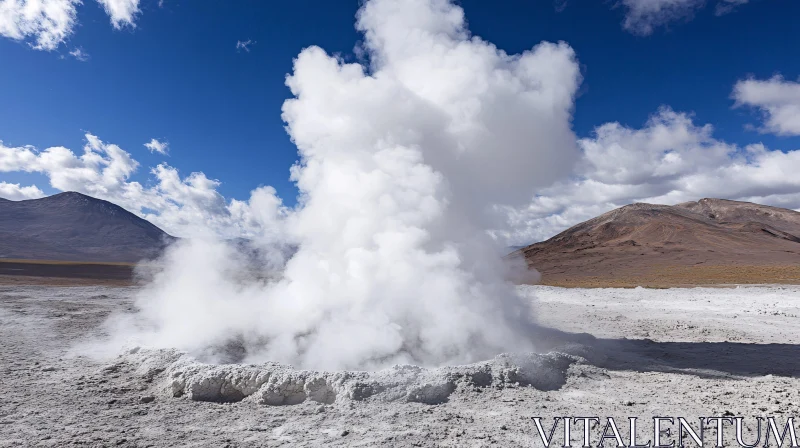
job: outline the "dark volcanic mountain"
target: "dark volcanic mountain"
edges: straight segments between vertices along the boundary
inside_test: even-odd
[[[639,203],[619,208],[577,225],[546,241],[523,248],[514,254],[524,255],[530,265],[542,273],[544,283],[551,284],[584,286],[597,285],[619,286],[724,283],[800,283],[800,212],[750,203],[716,199],[703,200],[670,206]]]
[[[73,192],[67,192],[40,199],[19,201],[0,200],[0,258],[105,262],[135,262],[143,259],[155,257],[173,238],[151,223],[109,202]]]

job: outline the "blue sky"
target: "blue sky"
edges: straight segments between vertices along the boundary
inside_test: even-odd
[[[101,5],[89,0],[77,6],[77,22],[71,35],[51,52],[31,49],[30,40],[0,39],[0,138],[6,146],[66,147],[80,153],[87,132],[120,146],[142,165],[130,178],[146,185],[153,180],[148,170],[164,161],[184,175],[198,171],[222,183],[217,189],[223,197],[246,199],[252,189],[271,184],[287,205],[293,205],[297,192],[289,177],[289,168],[299,158],[281,119],[281,103],[292,96],[284,81],[301,49],[314,44],[349,61],[357,60],[353,47],[364,38],[354,28],[354,18],[361,2],[304,0],[290,2],[218,1],[141,0],[134,26],[112,27]],[[640,129],[662,104],[691,116],[695,125],[713,124],[713,138],[741,148],[759,141],[771,150],[800,148],[800,137],[759,131],[763,118],[756,107],[733,107],[732,90],[737,82],[751,77],[763,81],[779,73],[790,83],[800,76],[800,36],[796,27],[800,3],[792,0],[753,0],[723,15],[715,14],[716,3],[708,2],[683,17],[656,24],[651,33],[633,32],[622,25],[632,8],[612,2],[570,1],[563,5],[537,0],[464,0],[458,3],[465,11],[470,32],[510,53],[520,53],[543,41],[565,41],[574,49],[583,78],[574,104],[573,129],[578,138],[591,138],[596,127],[609,122]],[[36,185],[48,194],[58,191],[49,185],[45,173],[0,172],[2,182]],[[155,138],[169,143],[169,156],[149,152],[143,144]],[[79,48],[89,57],[83,62],[69,53]],[[237,48],[237,42],[250,40],[249,51]]]

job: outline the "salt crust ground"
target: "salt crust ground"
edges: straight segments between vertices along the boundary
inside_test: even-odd
[[[176,351],[135,348],[102,362],[70,353],[74,345],[102,334],[100,324],[110,312],[132,312],[131,288],[14,286],[0,288],[0,446],[376,446],[540,446],[531,417],[578,416],[651,417],[655,415],[694,417],[720,414],[800,416],[800,288],[780,286],[719,289],[597,290],[521,287],[520,292],[533,298],[542,329],[532,334],[543,354],[504,355],[473,365],[430,369],[402,365],[379,372],[309,372],[277,364],[257,366],[211,366],[196,362]]]

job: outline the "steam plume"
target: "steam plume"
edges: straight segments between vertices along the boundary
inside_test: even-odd
[[[166,256],[166,269],[141,293],[136,321],[118,325],[120,337],[133,335],[142,344],[181,348],[202,356],[223,358],[233,349],[246,361],[275,360],[310,368],[372,368],[396,363],[437,364],[470,362],[502,352],[534,349],[526,334],[531,312],[506,279],[508,270],[487,230],[500,225],[495,206],[528,202],[536,187],[546,186],[569,170],[578,153],[569,123],[580,75],[573,51],[567,44],[542,43],[519,55],[509,55],[468,32],[462,9],[445,0],[368,0],[357,14],[357,29],[363,33],[368,66],[345,62],[317,47],[304,48],[286,82],[294,96],[283,105],[283,117],[301,160],[290,172],[301,193],[298,207],[288,211],[270,188],[256,190],[249,206],[258,208],[264,271],[258,280],[246,275],[252,262],[221,241],[195,240],[179,245]]]

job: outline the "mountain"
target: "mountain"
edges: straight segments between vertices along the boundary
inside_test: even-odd
[[[524,256],[528,263],[542,274],[542,283],[567,286],[664,286],[731,283],[800,283],[800,213],[791,210],[743,202],[718,199],[704,199],[672,206],[638,203],[619,208],[574,226],[546,241],[527,246],[511,256]]]
[[[73,192],[67,192],[39,199],[18,201],[0,200],[0,258],[104,262],[133,262],[157,256],[174,238],[149,222],[112,203]]]

